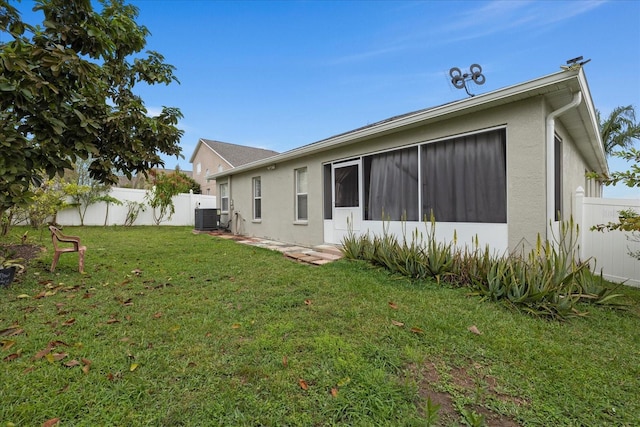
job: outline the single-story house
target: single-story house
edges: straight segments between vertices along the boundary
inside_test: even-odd
[[[200,138],[189,161],[192,164],[193,170],[192,178],[200,184],[202,193],[206,195],[216,195],[216,185],[215,181],[207,180],[206,177],[211,174],[224,171],[239,166],[279,154],[276,151],[206,139]]]
[[[207,175],[217,182],[222,221],[230,220],[233,233],[305,245],[336,244],[349,232],[382,234],[384,229],[401,236],[417,229],[425,234],[428,229],[423,219],[435,214],[437,238],[452,241],[455,229],[458,244],[471,243],[474,239],[501,252],[535,245],[537,237],[552,238],[550,228],[557,227],[559,218],[569,218],[573,211],[574,194],[578,187],[583,187],[587,196],[601,197],[601,184],[585,177],[587,172],[607,173],[608,169],[592,99],[583,68],[566,70],[512,86],[438,106],[401,115],[232,169]]]

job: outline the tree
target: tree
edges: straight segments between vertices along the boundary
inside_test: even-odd
[[[600,126],[600,130],[605,152],[607,156],[613,155],[615,149],[627,149],[632,147],[635,140],[640,139],[640,123],[636,122],[635,114],[635,110],[632,105],[616,107],[605,120],[602,118],[599,111],[597,111],[597,118]]]
[[[640,123],[635,123],[635,111],[632,105],[628,106],[615,108],[606,120],[601,121],[599,111],[597,116],[600,123],[601,137],[604,145],[605,153],[609,156],[619,157],[632,163],[628,171],[615,171],[608,175],[602,175],[595,173],[588,174],[589,177],[597,179],[607,186],[622,183],[630,187],[640,187],[640,151],[632,145],[640,138]],[[594,225],[591,229],[603,232],[616,230],[630,232],[632,236],[626,236],[629,240],[640,241],[640,216],[634,210],[621,210],[619,214],[618,222]],[[640,252],[629,251],[630,255],[640,260]],[[616,148],[621,148],[617,151],[612,151]]]
[[[99,202],[112,202],[116,199],[107,195],[110,189],[109,185],[102,184],[90,177],[89,170],[92,160],[92,155],[85,159],[79,159],[75,162],[73,170],[67,170],[64,178],[65,182],[63,188],[66,194],[72,198],[71,206],[75,207],[79,215],[80,221],[80,225],[84,227],[84,221],[87,209],[92,205]],[[107,205],[107,212],[105,215],[105,222],[108,215],[108,203]]]
[[[154,171],[154,186],[145,196],[149,206],[153,209],[153,215],[156,225],[159,225],[162,221],[170,219],[175,211],[175,207],[173,203],[173,197],[181,193],[186,193],[193,189],[193,184],[198,185],[197,183],[185,174],[179,171],[169,173],[165,173]]]
[[[631,168],[627,171],[618,171],[614,172],[609,175],[602,175],[595,173],[589,173],[587,176],[598,180],[607,186],[614,185],[621,182],[630,187],[636,187],[640,186],[640,151],[634,147],[635,142],[640,140],[640,123],[636,122],[635,115],[635,109],[632,105],[616,107],[607,118],[603,120],[599,111],[596,111],[602,141],[604,150],[607,156],[612,156],[619,157],[632,162]]]
[[[625,150],[613,152],[612,155],[626,160],[632,162],[632,163],[628,171],[615,171],[608,175],[589,174],[589,176],[597,179],[607,186],[622,183],[629,187],[640,187],[640,151],[637,149],[632,147]]]
[[[33,197],[29,205],[24,207],[14,206],[12,214],[16,222],[28,221],[33,228],[40,228],[45,225],[49,221],[55,222],[57,213],[68,206],[65,201],[66,195],[63,189],[63,185],[58,177],[50,180],[46,180],[36,187],[32,188]]]
[[[177,181],[176,185],[177,185],[180,193],[189,193],[189,191],[193,191],[194,194],[201,194],[201,188],[199,183],[185,173],[180,171],[179,169],[176,169],[174,173],[168,175]]]
[[[44,173],[51,178],[71,168],[76,158],[93,158],[88,168],[90,177],[102,183],[117,183],[116,172],[120,171],[129,177],[138,173],[144,174],[153,167],[164,166],[161,154],[180,156],[179,140],[184,132],[175,127],[182,115],[178,109],[165,106],[159,116],[149,117],[142,99],[133,92],[136,84],[169,84],[177,80],[173,75],[174,67],[165,63],[162,55],[152,50],[141,56],[149,32],[147,28],[136,23],[138,12],[134,6],[124,4],[123,0],[100,0],[100,10],[94,10],[91,0],[36,0],[35,10],[44,13],[43,26],[31,26],[22,21],[20,14],[7,0],[0,0],[0,31],[9,35],[9,42],[0,42],[0,179],[0,213],[15,205],[26,204],[33,195],[29,190],[31,183]]]

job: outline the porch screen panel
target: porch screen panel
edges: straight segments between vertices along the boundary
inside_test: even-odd
[[[332,219],[333,210],[332,209],[332,177],[331,173],[332,169],[332,164],[326,164],[323,168],[323,201],[324,219]]]
[[[359,207],[359,181],[358,170],[360,168],[356,165],[352,165],[353,166],[338,167],[334,169],[335,179],[335,207]]]
[[[377,154],[365,158],[365,186],[366,208],[365,219],[372,220],[387,220],[400,221],[406,213],[405,220],[416,221],[420,220],[419,216],[418,187],[418,146],[410,148]]]
[[[421,165],[423,184],[422,203],[423,213],[428,218],[433,210],[436,221],[455,222],[506,223],[506,129],[502,129],[423,145],[421,152],[422,161]]]

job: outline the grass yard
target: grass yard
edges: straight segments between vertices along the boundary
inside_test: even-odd
[[[0,289],[0,425],[32,426],[59,420],[61,426],[160,426],[255,425],[276,426],[346,425],[351,426],[500,425],[553,426],[640,425],[640,289],[624,289],[628,310],[589,306],[589,316],[562,323],[531,318],[467,295],[468,291],[400,278],[361,262],[339,261],[320,267],[297,264],[277,253],[206,235],[194,235],[188,227],[66,227],[64,233],[80,236],[87,247],[85,275],[77,273],[77,254],[63,254],[54,275],[48,271],[53,254],[48,233],[30,230],[27,242],[48,247],[9,288]],[[26,228],[17,227],[1,243],[18,243]]]

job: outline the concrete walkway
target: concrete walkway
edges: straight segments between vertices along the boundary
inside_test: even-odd
[[[343,257],[340,247],[336,245],[320,245],[312,247],[307,247],[270,240],[258,238],[235,235],[227,232],[219,231],[208,231],[207,234],[225,239],[233,240],[239,243],[268,249],[280,252],[286,257],[292,260],[303,263],[313,265],[323,265],[339,259]]]

